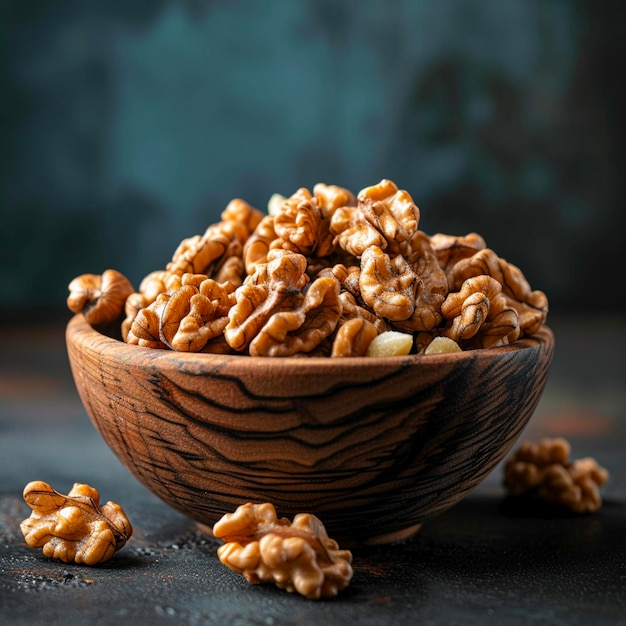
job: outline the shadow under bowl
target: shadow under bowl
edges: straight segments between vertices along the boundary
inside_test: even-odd
[[[247,502],[272,502],[280,517],[305,512],[317,514],[334,540],[352,543],[379,543],[408,537],[424,522],[455,504],[492,471],[515,443],[534,412],[546,382],[554,350],[554,335],[545,325],[537,334],[505,347],[439,355],[376,358],[258,357],[175,352],[128,345],[93,328],[78,314],[67,325],[66,337],[69,359],[76,387],[89,417],[109,447],[142,484],[168,504],[210,529],[221,517]]]

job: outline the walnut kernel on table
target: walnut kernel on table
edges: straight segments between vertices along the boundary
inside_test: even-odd
[[[116,270],[108,269],[102,275],[84,274],[72,280],[68,286],[69,292],[67,303],[68,308],[75,313],[83,313],[88,323],[92,326],[116,321],[123,313],[126,300],[134,291],[132,284],[125,276]]]
[[[598,510],[602,504],[600,489],[609,479],[609,473],[592,458],[585,458],[573,461],[569,461],[570,445],[564,438],[546,438],[536,443],[526,441],[522,443],[517,451],[507,460],[504,470],[504,485],[512,496],[532,496],[547,504],[565,508],[577,513],[589,513]]]
[[[32,510],[31,516],[21,522],[20,527],[27,544],[34,548],[42,548],[45,556],[67,562],[73,561],[80,564],[93,565],[108,560],[115,552],[123,547],[132,534],[132,526],[121,507],[110,501],[101,506],[98,491],[86,484],[76,483],[67,495],[57,492],[48,484],[42,481],[34,481],[27,484],[23,493],[24,500]]]
[[[241,506],[233,513],[224,515],[213,527],[213,534],[225,542],[218,550],[218,556],[221,562],[232,570],[244,576],[248,582],[255,584],[272,582],[282,589],[300,594],[309,599],[332,598],[348,585],[353,575],[351,551],[339,549],[337,543],[329,538],[323,524],[316,516],[306,513],[296,515],[291,523],[285,518],[278,518],[274,506],[270,503],[256,504],[248,503]]]
[[[369,356],[377,353],[367,349],[376,336],[390,331],[404,334],[412,340],[409,353],[426,355],[458,349],[462,351],[505,346],[539,331],[547,320],[548,302],[544,292],[533,290],[519,268],[498,256],[478,233],[456,236],[440,233],[430,236],[419,229],[421,212],[409,193],[386,178],[356,194],[339,186],[317,183],[312,192],[302,186],[290,196],[272,195],[265,214],[240,199],[231,200],[219,219],[202,233],[181,240],[166,266],[147,273],[136,292],[124,275],[109,269],[100,276],[86,273],[70,283],[69,309],[84,314],[91,326],[121,320],[121,337],[128,344],[167,350],[262,356]]]

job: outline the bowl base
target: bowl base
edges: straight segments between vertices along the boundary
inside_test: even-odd
[[[400,542],[408,540],[420,530],[422,524],[417,524],[401,530],[379,535],[365,539],[359,542],[358,545],[369,546],[374,546]]]

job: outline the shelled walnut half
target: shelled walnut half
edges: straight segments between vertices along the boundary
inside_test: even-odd
[[[609,479],[609,474],[606,469],[598,465],[595,459],[589,457],[573,461],[569,461],[570,445],[564,438],[546,438],[536,443],[526,441],[522,443],[517,451],[507,460],[504,470],[504,485],[512,496],[533,496],[550,505],[566,508],[576,513],[589,513],[598,510],[602,504],[600,489]]]
[[[297,514],[291,524],[287,518],[278,518],[274,506],[270,503],[256,504],[248,503],[241,506],[233,513],[224,515],[213,527],[214,535],[225,542],[218,550],[218,556],[221,562],[232,570],[244,576],[248,582],[255,584],[270,582],[290,592],[296,592],[310,599],[331,598],[348,585],[353,575],[351,551],[339,549],[337,542],[329,538],[323,524],[316,516],[306,513]]]
[[[123,314],[126,300],[134,291],[132,284],[124,275],[114,269],[107,269],[101,275],[93,274],[84,274],[73,279],[68,286],[69,294],[66,301],[69,309],[75,313],[83,313],[88,323],[92,325],[104,324],[116,321]]]
[[[64,495],[56,491],[48,484],[42,481],[32,481],[26,485],[23,494],[24,499],[32,511],[31,516],[21,522],[20,527],[27,544],[34,548],[42,548],[45,556],[63,561],[93,565],[108,560],[115,552],[123,547],[132,533],[132,527],[122,508],[113,501],[100,505],[98,491],[86,484],[76,483],[68,494]]]

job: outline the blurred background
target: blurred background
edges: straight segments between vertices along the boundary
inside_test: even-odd
[[[626,59],[625,4],[619,1],[563,0],[406,0],[396,2],[312,0],[145,0],[90,3],[79,0],[3,0],[0,5],[2,107],[0,261],[0,322],[70,317],[65,305],[68,281],[79,274],[117,268],[136,284],[151,270],[164,267],[181,239],[204,232],[234,196],[263,209],[272,192],[288,193],[321,182],[343,185],[356,192],[387,177],[411,193],[422,212],[421,230],[461,235],[476,230],[499,255],[521,267],[533,287],[547,292],[553,313],[621,312],[626,302],[621,280],[622,212],[625,201],[624,63]]]

